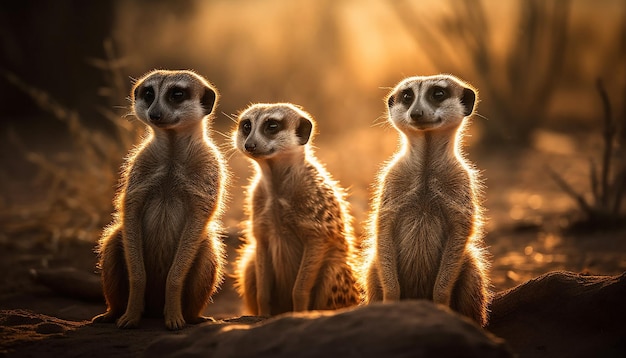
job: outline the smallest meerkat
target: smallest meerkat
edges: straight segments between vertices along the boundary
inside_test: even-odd
[[[353,268],[355,259],[353,231],[344,192],[316,160],[309,143],[314,129],[314,122],[311,116],[290,103],[252,105],[240,114],[233,138],[236,147],[255,163],[256,173],[248,189],[247,211],[249,215],[245,236],[246,242],[242,248],[237,262],[236,285],[250,314],[268,316],[290,311],[319,310],[335,309],[355,305],[361,302],[361,294]]]
[[[370,256],[366,263],[367,271],[366,291],[368,301],[393,301],[403,299],[428,299],[451,308],[473,319],[484,327],[487,321],[487,306],[489,299],[486,253],[483,247],[481,185],[478,174],[460,151],[464,127],[473,113],[477,99],[476,89],[452,76],[437,75],[422,77],[410,77],[400,82],[387,97],[389,120],[401,135],[401,146],[394,156],[380,172],[376,194],[372,206],[368,243]]]

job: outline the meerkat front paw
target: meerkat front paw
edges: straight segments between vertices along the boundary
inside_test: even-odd
[[[140,313],[130,312],[127,311],[125,314],[120,317],[117,321],[117,327],[119,328],[126,329],[135,328],[139,326],[139,323],[141,319],[141,315]]]
[[[178,330],[182,329],[186,325],[186,321],[183,317],[181,310],[170,307],[166,304],[164,311],[165,323],[166,327],[170,330]]]
[[[184,328],[186,324],[186,322],[181,314],[180,316],[174,317],[166,317],[165,320],[165,324],[168,330],[179,330]]]

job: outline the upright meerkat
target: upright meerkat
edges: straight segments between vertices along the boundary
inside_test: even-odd
[[[370,257],[366,262],[366,300],[387,302],[403,299],[430,299],[469,317],[484,326],[487,321],[487,306],[489,298],[487,267],[482,239],[481,183],[476,172],[460,151],[464,128],[475,107],[478,95],[472,87],[449,74],[435,76],[406,78],[393,89],[387,99],[389,120],[401,135],[401,147],[380,173],[370,219],[368,243]]]
[[[222,280],[224,259],[223,247],[219,235],[225,183],[227,179],[225,165],[220,153],[209,137],[210,115],[217,101],[217,92],[205,79],[191,71],[171,71],[158,70],[149,73],[137,81],[131,92],[132,113],[149,128],[149,134],[130,154],[126,160],[115,202],[116,211],[113,222],[104,230],[98,249],[107,311],[93,318],[94,322],[116,322],[119,328],[132,328],[138,325],[143,314],[150,316],[164,316],[167,329],[180,329],[187,323],[196,323],[206,320],[201,313]]]
[[[319,310],[334,309],[359,304],[362,298],[353,267],[355,258],[353,230],[344,193],[315,158],[309,142],[314,130],[314,122],[310,115],[293,105],[286,104],[258,104],[250,106],[239,115],[237,128],[234,132],[233,139],[235,147],[255,162],[256,174],[248,189],[247,210],[249,217],[246,230],[246,240],[237,262],[236,285],[248,311],[256,315],[274,315],[289,311]]]

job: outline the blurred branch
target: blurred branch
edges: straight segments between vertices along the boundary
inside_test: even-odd
[[[10,83],[34,100],[38,107],[51,114],[58,120],[67,124],[67,125],[71,125],[72,119],[71,120],[72,114],[67,109],[49,96],[46,92],[27,84],[19,77],[10,71],[0,68],[0,75],[6,79]]]
[[[549,11],[547,7],[550,2],[539,0],[545,8],[543,9],[543,22],[542,26],[550,27],[548,31],[538,35],[536,42],[537,44],[541,43],[541,36],[548,36],[548,43],[546,47],[548,51],[545,68],[536,77],[542,82],[537,87],[538,91],[534,92],[534,96],[532,97],[531,108],[545,108],[549,101],[562,74],[564,66],[563,65],[568,39],[567,33],[570,8],[570,0],[561,0],[552,2],[554,5],[553,11]],[[541,53],[541,49],[536,47],[536,53]]]
[[[609,179],[611,164],[613,145],[614,130],[615,130],[612,120],[612,114],[611,105],[607,94],[601,79],[598,79],[596,83],[597,89],[601,99],[603,108],[604,115],[603,117],[604,123],[603,127],[604,129],[603,133],[604,147],[602,167],[601,178],[601,192],[600,203],[602,207],[607,207],[609,198]]]
[[[545,167],[549,175],[564,192],[576,201],[581,209],[590,216],[594,213],[591,207],[584,198],[579,194],[558,174],[550,167]]]
[[[599,187],[597,178],[598,178],[597,170],[595,162],[593,158],[589,158],[590,168],[589,167],[590,177],[591,186],[593,197],[595,202],[599,202],[602,195]]]
[[[93,58],[87,59],[88,63],[102,71],[108,86],[99,90],[99,93],[107,98],[109,103],[109,107],[98,107],[98,111],[108,120],[114,124],[118,137],[122,142],[124,148],[128,148],[131,146],[135,136],[129,136],[128,133],[136,131],[134,127],[129,121],[120,121],[119,115],[114,112],[111,108],[120,108],[119,103],[126,99],[126,94],[128,91],[127,82],[122,73],[122,69],[129,64],[128,58],[120,58],[115,50],[114,41],[110,38],[106,38],[103,43],[106,58],[102,59]]]
[[[612,209],[612,214],[618,217],[621,210],[621,206],[624,195],[624,191],[626,183],[626,171],[623,166],[622,169],[616,177],[616,183],[615,194],[616,196],[613,208]]]
[[[442,67],[446,67],[449,63],[449,56],[441,56],[441,52],[444,52],[443,47],[437,36],[435,31],[436,27],[435,24],[425,22],[425,17],[416,17],[413,10],[409,8],[412,4],[407,1],[392,1],[388,3],[392,11],[394,11],[399,20],[403,23],[405,27],[409,29],[416,42],[424,49],[432,49],[429,51],[424,51],[423,55],[429,58],[432,63],[448,62],[442,65]]]
[[[28,84],[12,72],[2,69],[0,72],[7,81],[15,86],[35,101],[38,107],[47,112],[53,115],[54,118],[67,125],[69,131],[74,135],[79,147],[83,153],[89,157],[95,157],[96,153],[93,146],[89,145],[89,139],[90,133],[82,127],[78,114],[74,111],[70,110],[66,108],[44,91],[40,89]]]

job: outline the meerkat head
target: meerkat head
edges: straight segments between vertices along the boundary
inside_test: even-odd
[[[277,155],[289,153],[295,151],[303,151],[304,146],[309,142],[313,132],[314,122],[310,115],[292,104],[285,103],[277,104],[254,104],[243,111],[238,117],[238,122],[233,138],[236,148],[248,156],[256,160],[263,159],[268,159]]]
[[[151,127],[165,129],[181,128],[200,123],[204,117],[211,113],[217,100],[217,92],[209,82],[201,76],[191,71],[177,71],[155,70],[145,75],[136,82],[131,92],[131,98],[133,113],[137,118]]]
[[[436,76],[412,77],[404,79],[392,90],[387,99],[389,119],[396,128],[403,132],[424,131],[448,128],[458,128],[465,117],[469,116],[473,113],[478,92],[469,85],[450,75],[434,75]]]

